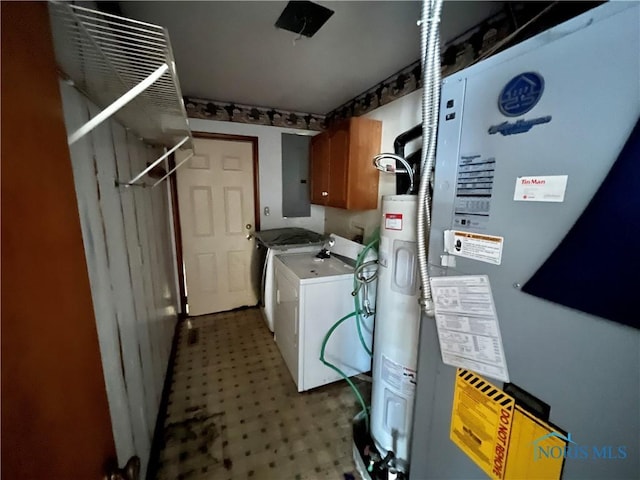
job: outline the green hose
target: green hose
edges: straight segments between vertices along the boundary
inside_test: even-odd
[[[355,311],[348,314],[337,321],[327,332],[322,342],[320,357],[320,361],[326,366],[338,373],[341,377],[345,379],[353,391],[359,402],[362,408],[362,412],[365,418],[365,423],[367,431],[369,431],[369,415],[367,406],[361,394],[358,389],[348,376],[344,372],[334,365],[329,362],[324,358],[326,346],[329,339],[338,326],[351,317],[356,316],[356,321],[357,329],[360,341],[367,353],[372,357],[372,352],[368,347],[364,339],[361,328],[361,311],[358,294],[355,294],[354,301]],[[363,250],[357,257],[356,266],[356,272],[366,256],[367,252],[377,244],[379,240],[378,230],[373,239]],[[357,281],[354,275],[354,292],[357,288]]]
[[[326,345],[330,337],[337,327],[349,318],[356,315],[356,312],[351,312],[336,322],[329,330],[325,336],[322,343],[320,357],[320,361],[325,365],[335,371],[345,379],[354,392],[362,408],[362,412],[364,413],[367,431],[369,430],[369,419],[368,410],[363,398],[358,389],[348,376],[344,372],[334,365],[324,359]]]

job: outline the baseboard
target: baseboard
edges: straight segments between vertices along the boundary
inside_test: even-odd
[[[156,421],[147,470],[146,480],[156,480],[159,467],[159,459],[163,446],[164,423],[167,415],[168,403],[173,377],[173,370],[178,342],[178,333],[182,323],[186,317],[180,314],[177,320],[174,331],[171,350],[164,381],[160,405]]]

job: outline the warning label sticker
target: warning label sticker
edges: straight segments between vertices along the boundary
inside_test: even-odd
[[[570,440],[555,427],[548,423],[537,418],[516,404],[513,418],[508,453],[508,459],[505,470],[505,479],[523,479],[528,478],[546,480],[553,480],[561,478],[564,462],[564,455],[546,455],[545,452],[565,452]]]
[[[386,213],[385,216],[385,222],[384,220],[385,229],[390,230],[402,230],[402,226],[403,216],[401,213]]]
[[[413,396],[415,394],[416,382],[416,370],[408,368],[390,359],[384,355],[382,355],[382,379],[397,391],[407,395]]]
[[[514,413],[515,402],[513,398],[479,376],[465,369],[458,369],[457,374],[454,394],[450,435],[451,440],[460,448],[492,479],[504,479],[511,430]]]
[[[501,265],[501,261],[504,239],[503,237],[461,231],[447,230],[444,234],[445,251],[451,254],[480,261],[497,265]]]

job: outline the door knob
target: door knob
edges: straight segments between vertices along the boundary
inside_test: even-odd
[[[103,480],[140,480],[140,472],[141,464],[138,456],[131,457],[123,468],[118,468],[117,464],[112,466],[107,469],[107,473]]]

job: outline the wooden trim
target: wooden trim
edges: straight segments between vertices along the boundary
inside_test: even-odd
[[[147,471],[146,480],[156,480],[160,465],[160,456],[164,443],[164,424],[167,417],[168,403],[173,381],[173,369],[177,352],[180,329],[182,325],[181,320],[175,324],[170,354],[164,379],[159,410],[156,420],[147,467]]]
[[[193,132],[193,136],[196,138],[202,138],[216,140],[230,141],[251,142],[252,144],[253,160],[253,182],[254,204],[254,231],[260,231],[260,207],[259,184],[259,166],[258,143],[258,138],[256,137],[239,135],[202,132]]]
[[[169,178],[173,217],[177,266],[179,289],[179,296],[180,312],[179,319],[183,319],[187,317],[186,305],[187,301],[185,289],[185,281],[183,267],[183,255],[182,236],[180,218],[179,203],[177,188],[177,179],[175,171]],[[173,154],[168,157],[168,165],[169,169],[175,168],[175,155]]]

